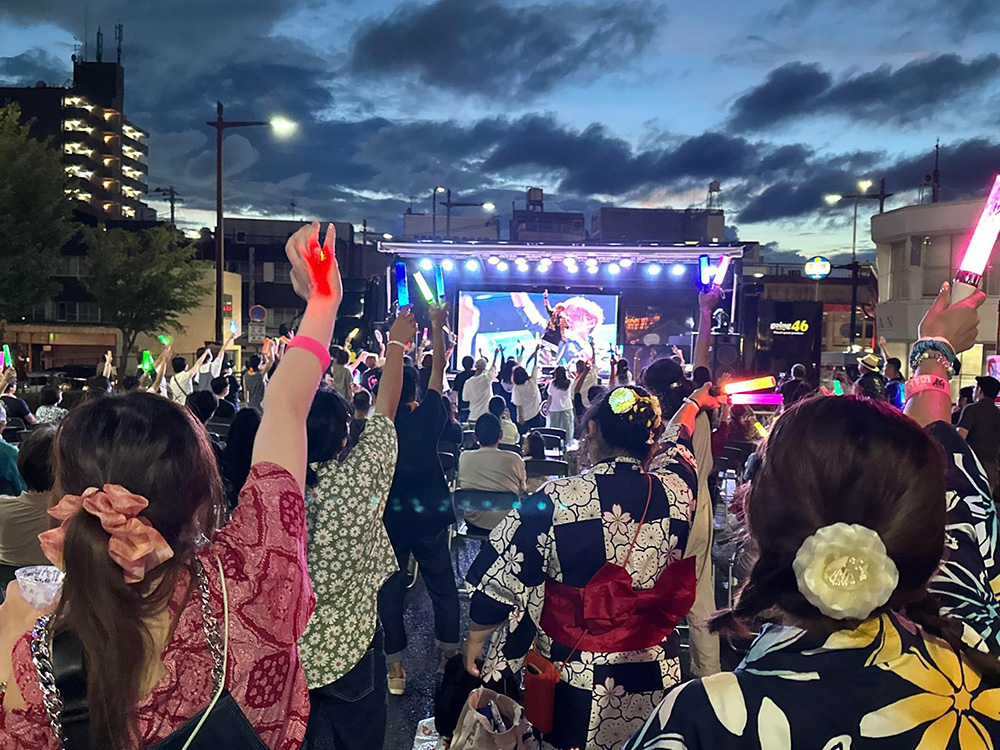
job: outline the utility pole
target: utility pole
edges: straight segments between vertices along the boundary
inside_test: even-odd
[[[176,228],[175,217],[175,202],[183,202],[183,199],[179,197],[173,185],[166,188],[156,188],[153,192],[166,196],[170,206],[170,223],[173,228]]]

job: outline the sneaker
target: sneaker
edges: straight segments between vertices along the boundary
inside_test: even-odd
[[[388,677],[388,691],[390,695],[396,696],[400,696],[404,695],[406,688],[406,678],[405,674],[401,677],[394,677],[390,675]]]

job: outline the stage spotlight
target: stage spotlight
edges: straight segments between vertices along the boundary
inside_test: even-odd
[[[419,269],[428,272],[433,270],[433,264],[431,260],[427,258],[422,258],[419,263]]]
[[[616,275],[620,273],[620,266],[616,263],[612,263],[607,266],[608,272],[613,275]]]
[[[518,266],[524,265],[528,264],[526,258],[522,256],[523,257],[517,257],[515,261]]]
[[[494,255],[495,256],[489,256],[488,260],[488,264],[496,266],[500,263],[500,259],[499,257]]]
[[[627,268],[632,267],[633,263],[632,259],[628,258],[622,258],[619,262],[620,268]]]
[[[596,274],[599,270],[599,266],[597,265],[588,265],[587,269],[589,273],[594,274]]]
[[[468,259],[464,265],[466,270],[472,272],[479,271],[480,267],[479,261],[475,259]]]
[[[592,257],[586,260],[586,265],[589,267],[597,267],[599,264],[597,259]]]
[[[579,266],[575,263],[572,264],[565,267],[568,273],[575,274],[579,272]]]
[[[543,257],[539,262],[540,265],[551,266],[552,262],[551,258],[547,257]]]
[[[541,273],[547,273],[550,268],[550,264],[542,263],[544,262],[539,262],[537,266],[537,270]]]
[[[526,262],[518,262],[516,266],[517,270],[522,273],[527,272],[529,268]]]
[[[674,264],[671,268],[671,274],[675,276],[681,276],[685,275],[685,269],[684,265],[680,264]]]
[[[496,269],[501,272],[506,272],[509,268],[509,264],[505,261],[498,261],[496,264]]]
[[[575,257],[571,256],[566,256],[562,261],[564,265],[568,268],[576,265]]]
[[[441,263],[441,267],[443,271],[448,272],[453,271],[455,267],[454,262],[450,259],[444,259]]]
[[[657,276],[661,273],[662,269],[661,265],[656,263],[651,263],[646,268],[646,273],[651,276]]]

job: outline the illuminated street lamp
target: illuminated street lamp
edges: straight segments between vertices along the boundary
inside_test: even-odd
[[[294,134],[298,127],[296,123],[282,116],[275,116],[269,121],[225,121],[223,115],[224,110],[222,102],[217,102],[217,119],[205,123],[216,130],[216,150],[217,154],[216,165],[216,202],[217,222],[215,234],[216,292],[215,325],[215,340],[221,343],[224,339],[223,312],[224,303],[223,284],[225,263],[223,202],[223,134],[226,129],[270,125],[276,137],[280,139],[287,138]]]

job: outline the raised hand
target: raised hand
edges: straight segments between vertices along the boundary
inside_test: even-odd
[[[314,297],[327,299],[338,307],[343,295],[342,283],[335,253],[336,232],[333,224],[329,224],[325,240],[321,246],[319,238],[320,226],[318,221],[303,227],[290,237],[286,245],[286,254],[292,265],[291,275],[293,286],[297,294],[304,299],[308,300]]]
[[[417,324],[411,308],[407,307],[401,310],[397,316],[389,332],[389,340],[398,342],[405,345],[409,344],[413,339],[416,333],[417,328]]]
[[[447,325],[448,317],[448,312],[446,303],[439,305],[432,305],[429,310],[429,315],[434,329],[442,329]]]
[[[918,327],[919,338],[938,337],[946,339],[951,345],[957,354],[969,349],[976,343],[979,321],[978,308],[986,301],[986,295],[978,289],[970,298],[951,304],[951,284],[945,282],[934,302],[925,314]]]

